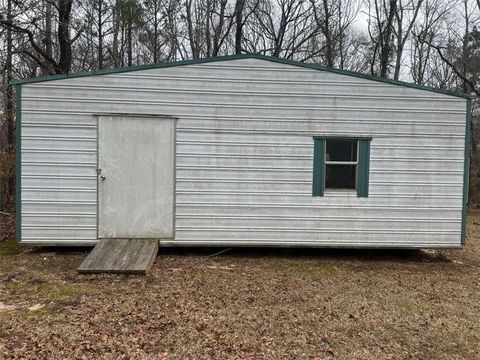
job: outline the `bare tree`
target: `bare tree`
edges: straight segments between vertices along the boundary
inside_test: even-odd
[[[382,77],[387,77],[393,48],[393,41],[392,37],[395,17],[397,10],[397,0],[367,0],[368,12],[368,28],[369,34],[372,44],[372,50],[373,54],[370,71],[372,74],[376,74],[375,66],[378,58],[379,75]]]
[[[159,62],[161,57],[161,50],[164,44],[164,40],[162,38],[162,27],[165,17],[167,16],[166,13],[162,12],[164,4],[163,5],[163,0],[144,0],[145,12],[144,10],[145,15],[146,29],[145,28],[146,36],[146,43],[150,48],[152,55],[151,59],[155,63]]]
[[[101,69],[112,65],[111,61],[109,37],[112,33],[112,12],[113,6],[110,0],[85,0],[80,2],[76,12],[73,15],[75,19],[75,25],[79,26],[78,20],[83,18],[83,23],[81,23],[83,30],[82,34],[72,48],[74,58],[73,61],[75,70],[88,70]]]
[[[406,42],[410,39],[410,35],[414,25],[415,25],[416,21],[424,0],[398,0],[398,5],[395,12],[395,25],[393,29],[396,39],[395,63],[394,74],[394,79],[397,80],[399,79],[404,50]]]
[[[420,14],[417,19],[412,28],[410,59],[410,73],[414,82],[418,84],[425,84],[427,80],[426,76],[429,65],[432,61],[432,52],[435,53],[430,45],[438,38],[442,36],[441,31],[441,27],[447,28],[446,22],[455,3],[446,3],[442,0],[424,0],[420,10]]]
[[[12,0],[8,0],[5,16],[5,21],[10,25],[6,27],[5,40],[5,47],[6,53],[5,62],[3,68],[3,114],[1,114],[0,141],[0,208],[5,209],[10,202],[14,189],[13,153],[14,145],[14,108],[13,87],[9,84],[13,77],[13,44],[12,29],[13,17]]]
[[[235,33],[235,54],[240,54],[242,51],[242,41],[243,35],[244,19],[244,15],[245,1],[247,0],[236,0],[235,7],[235,22],[236,26]]]
[[[358,9],[358,2],[351,0],[310,0],[313,8],[313,16],[323,38],[317,41],[318,50],[313,48],[307,59],[315,57],[317,53],[323,53],[323,62],[330,67],[337,65],[341,68],[344,68],[345,58],[345,47],[349,29],[356,17]]]
[[[462,0],[455,9],[460,14],[460,18],[456,18],[451,14],[453,18],[450,24],[444,37],[437,40],[421,39],[417,39],[433,50],[437,58],[437,67],[432,69],[431,77],[436,80],[435,85],[447,88],[451,88],[460,90],[465,93],[472,91],[480,96],[480,90],[476,83],[476,79],[480,76],[478,66],[479,59],[478,54],[480,43],[480,39],[476,41],[477,33],[476,27],[472,25],[478,23],[479,19],[477,4],[473,8],[470,0]],[[445,75],[450,73],[449,82],[445,82]],[[446,69],[440,73],[441,69]],[[457,23],[463,23],[461,26]]]
[[[97,56],[98,68],[100,69],[104,68],[105,54],[104,43],[106,35],[107,36],[111,33],[112,29],[107,27],[107,25],[110,20],[112,15],[111,11],[112,5],[105,0],[94,0],[94,4],[93,9],[95,13],[98,43],[97,44]]]
[[[22,49],[21,52],[31,58],[41,67],[45,69],[45,62],[52,66],[55,73],[60,74],[70,72],[72,64],[72,44],[81,35],[81,29],[72,39],[70,35],[70,18],[73,0],[59,0],[56,2],[51,2],[52,6],[55,8],[58,14],[58,22],[57,35],[59,47],[59,54],[57,59],[50,55],[36,39],[36,34],[30,28],[20,26],[14,22],[10,22],[4,18],[0,19],[0,25],[8,28],[12,31],[26,36],[30,46]]]
[[[182,51],[182,47],[181,45],[184,31],[181,27],[181,20],[180,22],[181,12],[181,0],[169,0],[166,4],[164,10],[166,14],[163,30],[164,31],[166,40],[168,44],[169,52],[166,59],[172,60],[176,60],[178,55],[181,59],[185,59],[188,56]]]
[[[53,16],[52,11],[52,2],[48,1],[44,3],[46,8],[45,19],[45,34],[44,41],[46,54],[51,58],[53,58],[53,45],[52,24],[52,20]],[[52,65],[48,61],[44,65],[43,74],[47,75],[54,72]]]
[[[188,38],[193,58],[198,58],[202,56],[215,56],[225,52],[225,48],[227,40],[231,33],[235,19],[235,8],[229,5],[228,0],[200,0],[195,2],[192,0],[185,1],[186,16],[186,20],[188,32]]]
[[[269,54],[276,57],[294,58],[296,56],[301,57],[307,50],[309,41],[318,33],[318,26],[312,18],[312,7],[310,3],[293,0],[275,0],[275,2],[267,0],[259,0],[258,6],[255,8],[254,15],[255,21],[251,22],[251,29],[257,41],[250,41],[250,49],[254,52],[261,52]]]
[[[196,26],[195,28],[194,14],[200,12],[195,8],[193,8],[194,3],[193,0],[186,0],[185,2],[186,16],[186,20],[188,32],[188,38],[190,46],[191,54],[194,60],[200,58],[200,49],[201,35]],[[196,17],[198,18],[198,13]]]

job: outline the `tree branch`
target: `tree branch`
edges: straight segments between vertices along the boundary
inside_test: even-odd
[[[7,20],[0,19],[0,26],[7,27],[9,28],[13,31],[19,33],[26,34],[32,47],[47,61],[52,64],[56,69],[58,66],[57,62],[44,51],[35,41],[34,34],[30,30],[26,29],[14,24],[11,22]]]
[[[76,35],[69,41],[70,43],[71,44],[72,44],[82,35],[83,31],[84,30],[79,30],[81,31],[78,31]]]
[[[440,57],[442,61],[444,61],[453,71],[459,78],[467,84],[469,85],[469,86],[476,95],[480,97],[480,89],[476,89],[474,84],[456,68],[454,64],[453,64],[446,58],[442,52],[440,47],[429,43],[428,45],[435,49]]]

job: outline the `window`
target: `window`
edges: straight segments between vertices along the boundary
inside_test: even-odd
[[[358,140],[332,139],[326,139],[325,172],[325,189],[356,189],[356,180],[357,154]]]
[[[323,196],[325,189],[338,190],[347,190],[356,191],[358,197],[368,197],[368,191],[369,160],[370,144],[370,139],[348,138],[314,138],[313,196]]]

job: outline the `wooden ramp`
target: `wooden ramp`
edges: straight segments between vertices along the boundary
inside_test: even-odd
[[[137,274],[146,274],[151,267],[154,261],[158,251],[158,239],[101,239],[97,245],[90,253],[77,270],[80,273],[114,273]]]

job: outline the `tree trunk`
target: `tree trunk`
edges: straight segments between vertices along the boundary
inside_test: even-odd
[[[72,57],[72,53],[70,35],[69,27],[70,23],[70,18],[73,0],[59,0],[58,9],[59,13],[58,36],[60,52],[60,57],[56,71],[59,74],[67,74],[71,71]]]
[[[399,80],[400,73],[401,63],[403,52],[403,46],[402,44],[398,44],[397,46],[395,63],[394,76],[394,80]]]
[[[390,0],[390,4],[386,26],[384,30],[384,35],[382,41],[381,39],[382,44],[380,58],[380,76],[386,78],[388,74],[389,59],[392,46],[391,45],[391,38],[393,30],[393,22],[397,4],[397,0]]]
[[[395,64],[394,77],[395,80],[398,80],[400,75],[400,71],[404,48],[407,41],[410,37],[411,32],[416,21],[421,7],[424,0],[417,0],[413,10],[413,15],[406,27],[405,32],[403,28],[404,24],[404,15],[405,11],[412,11],[402,5],[401,0],[396,7],[395,16],[397,20],[397,27],[396,36],[397,44]]]
[[[339,43],[338,48],[340,60],[339,68],[343,70],[344,68],[344,64],[345,60],[344,53],[345,49],[344,48],[344,31],[343,20],[342,3],[341,0],[338,4],[338,12],[339,32]]]
[[[98,14],[97,12],[98,20],[97,18],[98,24],[98,68],[101,69],[104,67],[103,56],[103,4],[103,0],[98,0]]]
[[[245,3],[245,0],[237,0],[235,6],[236,29],[235,34],[235,54],[240,54],[242,53],[242,49],[243,27],[243,11]]]
[[[287,16],[286,11],[284,6],[282,4],[282,11],[281,16],[278,33],[275,37],[274,40],[274,45],[273,49],[272,56],[277,57],[279,57],[282,49],[283,38],[285,37],[285,33],[287,25]]]
[[[328,0],[323,0],[323,4],[325,15],[324,27],[325,45],[325,57],[326,65],[329,67],[333,67],[334,63],[333,54],[333,44],[332,42],[333,40],[331,35],[330,20],[331,15],[329,9]]]
[[[112,51],[114,63],[114,67],[119,67],[120,64],[119,59],[119,40],[120,24],[121,18],[119,12],[119,4],[118,0],[116,0],[114,9],[113,24],[113,38]]]
[[[218,56],[222,43],[222,33],[224,29],[225,23],[225,13],[227,2],[227,0],[221,0],[220,2],[219,21],[217,25],[214,29],[213,47],[213,51],[212,55],[214,56]]]
[[[46,7],[45,30],[45,51],[47,55],[51,58],[53,58],[53,54],[52,27],[52,6],[51,2],[47,1],[46,3]],[[52,64],[45,60],[45,65],[43,69],[44,75],[48,75],[54,73],[54,71],[52,68]]]
[[[9,204],[13,196],[15,187],[13,154],[15,143],[13,118],[14,120],[13,108],[13,87],[9,84],[12,79],[13,70],[12,63],[13,44],[12,39],[12,28],[6,27],[6,51],[4,81],[4,86],[6,89],[3,100],[4,110],[3,118],[1,122],[0,130],[0,154],[2,158],[0,174],[0,208],[5,209]],[[8,0],[7,5],[6,18],[9,23],[13,23],[12,8],[12,0]]]
[[[158,29],[159,23],[158,15],[159,9],[159,5],[158,1],[155,1],[154,8],[154,33],[153,62],[156,63],[159,61],[159,56],[158,41],[159,33]]]
[[[132,23],[130,20],[127,25],[127,47],[128,61],[127,66],[132,66],[133,64],[133,47],[132,32],[133,34],[132,27]]]
[[[193,24],[192,14],[191,12],[192,0],[188,0],[185,2],[186,10],[186,19],[188,32],[188,36],[191,50],[193,59],[197,59],[199,58],[199,54],[194,33]]]
[[[211,0],[206,0],[206,17],[205,36],[205,40],[207,47],[207,57],[211,56],[211,29],[211,20],[210,16],[212,15],[212,8]]]
[[[468,68],[467,64],[469,55],[468,52],[468,41],[470,29],[470,22],[468,4],[468,0],[464,0],[465,22],[465,30],[464,35],[462,41],[462,61],[461,72],[463,76],[463,79],[467,79],[467,72]],[[462,87],[463,93],[469,92],[469,87],[466,81],[463,80]]]

